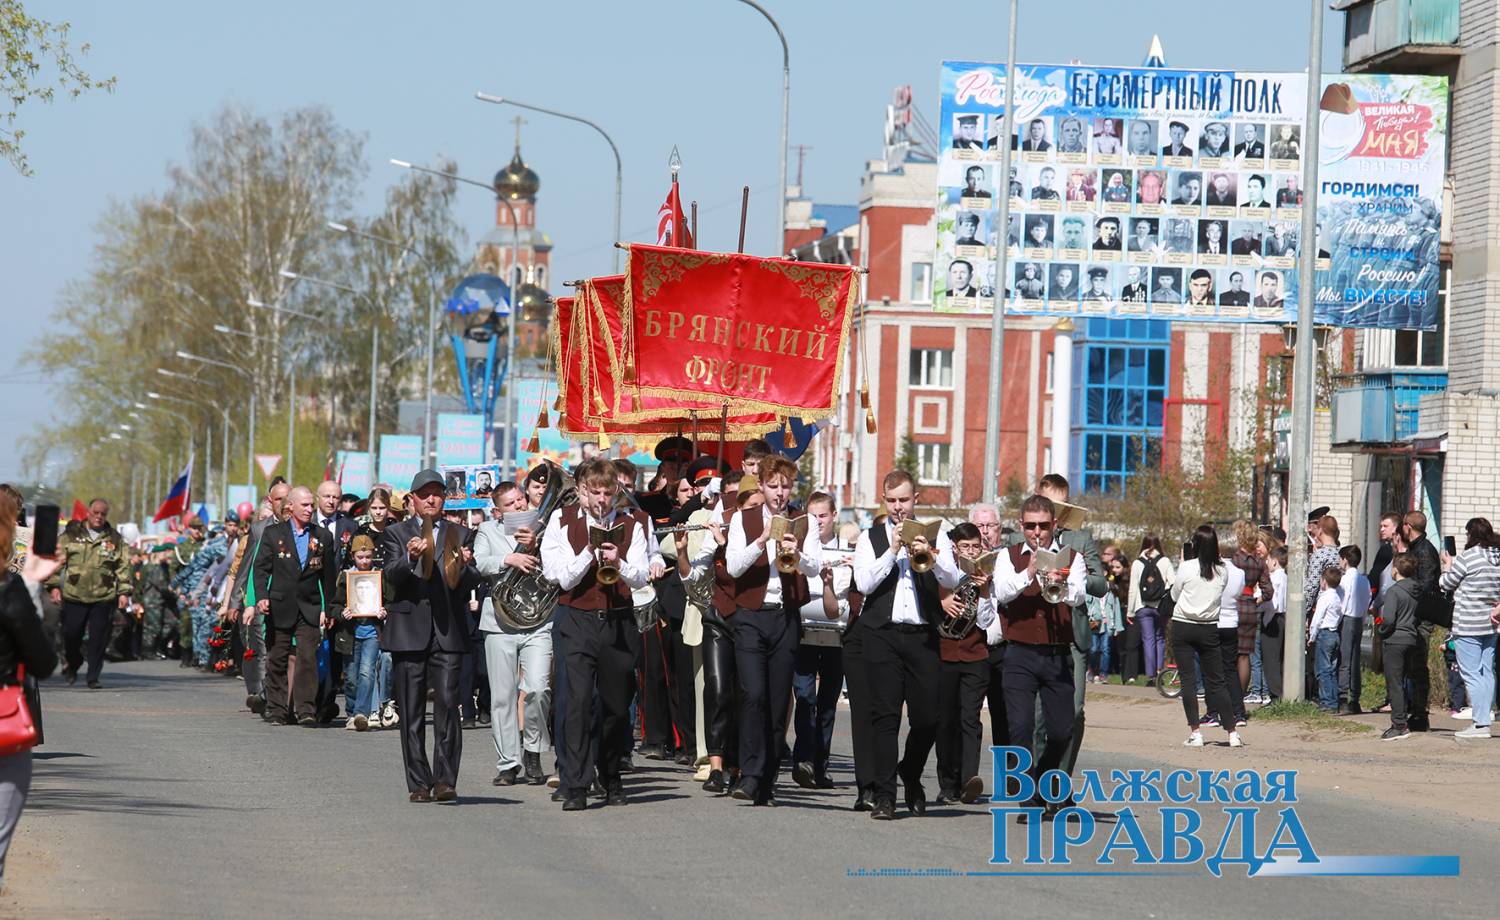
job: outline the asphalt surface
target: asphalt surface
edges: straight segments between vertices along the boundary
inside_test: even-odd
[[[1298,809],[1315,847],[1324,854],[1458,854],[1464,867],[1459,879],[1331,878],[1248,878],[1239,866],[1217,880],[1197,865],[1174,875],[1089,877],[1056,874],[974,877],[963,872],[1024,869],[989,865],[994,820],[984,805],[930,810],[928,818],[881,823],[851,812],[849,738],[841,717],[832,776],[843,789],[813,792],[784,783],[779,809],[759,808],[702,793],[685,768],[641,760],[626,779],[630,805],[563,814],[545,787],[492,787],[493,752],[486,729],[467,732],[458,806],[408,804],[396,733],[267,726],[244,710],[241,683],[179,669],[168,661],[108,666],[100,692],[49,681],[43,689],[47,744],[37,752],[35,784],[8,864],[0,916],[146,918],[315,916],[321,918],[711,916],[1157,917],[1358,918],[1493,916],[1500,856],[1493,790],[1476,791],[1476,803],[1491,819],[1465,819],[1396,803],[1384,808],[1333,793],[1305,795]],[[1086,747],[1083,767],[1163,766]],[[956,870],[945,876],[861,875],[864,869]],[[1012,850],[1021,848],[1026,828],[1008,828]],[[1163,740],[1160,756],[1172,758],[1176,740]],[[1086,854],[1072,868],[1098,870]]]

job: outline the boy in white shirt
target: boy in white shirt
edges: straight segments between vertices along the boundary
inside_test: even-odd
[[[1361,642],[1367,613],[1371,602],[1372,593],[1370,581],[1359,569],[1363,554],[1358,546],[1348,545],[1340,549],[1340,565],[1342,572],[1340,587],[1344,597],[1342,614],[1339,624],[1338,715],[1361,713],[1360,703],[1362,653]]]
[[[1308,643],[1314,650],[1317,681],[1317,705],[1324,710],[1333,711],[1337,709],[1337,659],[1339,643],[1339,626],[1344,604],[1344,594],[1340,587],[1342,574],[1338,569],[1328,568],[1322,574],[1320,591],[1312,618],[1309,623]]]

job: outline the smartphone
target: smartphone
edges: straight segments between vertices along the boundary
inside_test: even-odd
[[[1183,542],[1182,549],[1182,559],[1196,559],[1196,551],[1191,541]]]
[[[1443,545],[1444,551],[1448,556],[1453,557],[1457,556],[1456,541],[1453,536],[1447,536],[1443,538]]]
[[[33,537],[29,552],[35,556],[50,557],[56,555],[58,542],[58,528],[60,516],[60,508],[55,505],[37,505],[35,511],[35,520],[33,530]]]

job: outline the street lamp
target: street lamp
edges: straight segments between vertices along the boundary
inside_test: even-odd
[[[320,318],[311,314],[275,305],[269,305],[262,302],[254,297],[247,297],[246,304],[252,307],[273,311],[307,319],[316,319]]]
[[[295,458],[296,394],[296,366],[294,361],[287,360],[289,408],[286,463],[286,477],[289,482],[295,482],[294,470]],[[311,314],[276,305],[267,305],[253,296],[246,299],[246,303],[253,307],[300,318],[315,320],[319,318]],[[253,476],[253,472],[247,472],[247,478]]]
[[[782,29],[779,24],[763,6],[754,0],[739,0],[757,11],[771,24],[781,44],[783,55],[783,76],[781,122],[781,136],[779,150],[779,171],[780,181],[778,217],[779,222],[776,232],[776,255],[780,256],[785,254],[786,205],[788,163],[787,158],[789,126],[789,49]]]
[[[311,284],[337,290],[363,299],[376,315],[372,317],[371,328],[370,388],[369,405],[369,426],[367,434],[367,449],[372,465],[375,457],[375,437],[377,398],[377,376],[379,365],[379,321],[383,312],[379,306],[369,297],[351,286],[336,282],[312,277],[286,270],[281,270],[278,275],[293,281],[304,281]]]
[[[434,361],[436,330],[436,307],[438,298],[435,292],[430,300],[427,313],[426,374],[426,390],[422,445],[423,466],[427,464],[431,446],[431,422],[433,405]],[[399,250],[403,256],[408,252],[415,254],[428,269],[429,277],[436,281],[438,273],[430,260],[418,253],[414,246],[397,242],[388,238],[353,228],[340,222],[329,221],[325,223],[329,229]],[[515,228],[514,212],[512,208],[512,223]]]
[[[609,145],[615,161],[614,232],[613,242],[619,242],[621,238],[622,171],[620,154],[614,141],[599,125],[589,119],[555,110],[520,102],[513,99],[476,91],[475,98],[481,101],[499,105],[509,105],[577,122],[591,127],[603,137]],[[613,258],[612,273],[619,273],[619,248],[612,247]],[[783,186],[785,167],[783,162]]]
[[[520,281],[521,275],[517,274],[515,285],[507,271],[506,285],[510,289],[511,307],[511,321],[507,338],[506,377],[506,419],[504,445],[502,460],[507,466],[513,463],[511,428],[515,423],[516,410],[514,397],[514,383],[510,376],[514,369],[514,352]],[[405,160],[391,159],[390,163],[398,167],[438,176],[458,183],[482,188],[494,194],[496,200],[503,204],[510,213],[512,233],[510,267],[519,272],[520,247],[519,226],[516,212],[510,201],[489,183],[413,164]],[[431,413],[431,347],[429,344],[428,413],[429,420]],[[617,194],[616,235],[618,239],[618,198]]]
[[[193,354],[179,349],[175,353],[178,358],[231,370],[245,377],[249,383],[250,399],[247,444],[247,476],[251,475],[254,467],[255,431],[256,419],[256,393],[254,375],[232,363]]]

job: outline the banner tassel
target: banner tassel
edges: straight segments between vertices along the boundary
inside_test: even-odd
[[[860,387],[860,395],[861,407],[867,410],[870,409],[871,404],[868,383],[867,381],[862,381]]]
[[[611,446],[611,441],[601,421],[599,425],[598,438],[598,448],[602,451],[609,450]]]
[[[535,432],[533,434],[523,447],[523,450],[528,453],[535,454],[540,452],[539,438]]]
[[[545,429],[550,427],[550,422],[547,410],[544,408],[539,411],[539,415],[535,425],[535,429]]]
[[[797,445],[797,441],[792,428],[791,419],[785,419],[783,437],[783,447],[787,449],[794,449]]]
[[[877,433],[877,426],[876,419],[871,409],[866,408],[866,414],[865,421],[867,434],[873,435]]]

